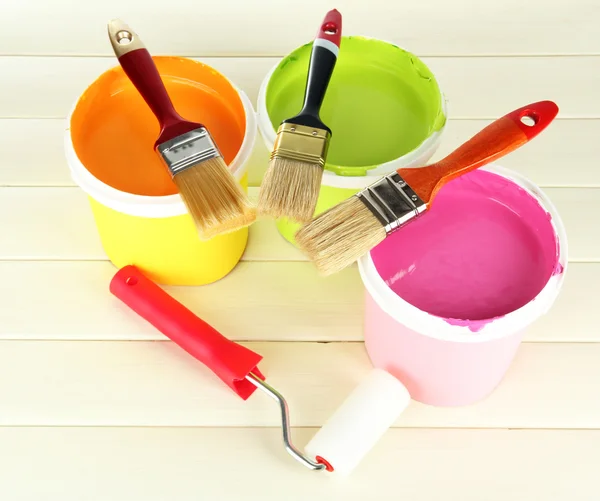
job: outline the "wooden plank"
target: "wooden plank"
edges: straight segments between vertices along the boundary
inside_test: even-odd
[[[448,100],[448,114],[455,118],[495,118],[527,104],[549,98],[559,105],[559,118],[595,118],[599,110],[580,100],[591,98],[592,93],[600,84],[600,68],[590,69],[589,65],[594,64],[596,57],[542,57],[538,58],[526,57],[521,58],[496,57],[492,58],[433,58],[425,60],[436,76]],[[573,77],[576,73],[580,75],[577,81],[577,91],[573,93]]]
[[[326,10],[336,6],[344,16],[344,34],[375,36],[405,46],[418,53],[451,55],[464,54],[599,53],[600,43],[596,28],[600,15],[597,2],[590,0],[548,3],[541,0],[508,0],[483,6],[475,0],[460,0],[450,4],[441,0],[425,0],[403,8],[383,0],[374,0],[367,3],[350,0],[323,2],[319,0],[306,0],[299,5],[267,0],[248,2],[237,0],[223,0],[204,10],[191,0],[179,0],[168,3],[154,3],[151,8],[141,0],[129,0],[126,4],[117,0],[107,0],[91,8],[87,4],[73,0],[56,0],[50,4],[41,0],[24,3],[15,1],[3,2],[0,11],[0,46],[3,54],[111,54],[106,35],[106,22],[117,15],[126,20],[138,31],[152,51],[159,53],[177,53],[189,55],[281,55],[312,39]]]
[[[310,471],[289,457],[282,447],[279,429],[132,428],[1,428],[0,435],[4,450],[12,453],[0,455],[1,478],[0,495],[3,499],[25,501],[104,501],[108,499],[135,501],[187,501],[224,499],[305,501],[318,495],[318,499],[361,501],[373,496],[373,485],[377,486],[377,500],[432,501],[442,499],[466,501],[523,501],[537,499],[548,501],[592,501],[600,496],[598,481],[600,431],[462,430],[389,430],[349,477],[331,477],[326,473]],[[306,444],[316,429],[293,429],[295,438],[301,444]]]
[[[76,187],[53,188],[16,188],[0,188],[0,224],[6,235],[13,235],[10,239],[4,239],[0,248],[0,260],[40,259],[45,260],[97,260],[106,259],[84,193]],[[600,233],[589,230],[586,215],[600,213],[600,188],[545,188],[545,192],[555,205],[566,227],[569,241],[569,256],[571,261],[596,261],[600,259]],[[284,261],[305,260],[302,254],[279,235],[272,220],[262,218],[251,227],[251,237],[243,259],[253,261]],[[252,197],[257,197],[257,188],[251,188]]]
[[[171,294],[207,321],[235,339],[333,340],[338,339],[360,339],[362,315],[362,290],[357,270],[350,269],[327,280],[320,280],[310,263],[242,263],[229,275],[220,281],[204,287],[165,287]],[[96,262],[68,263],[3,262],[0,266],[4,283],[12,284],[0,296],[0,338],[47,339],[165,339],[162,335],[122,306],[108,291],[108,285],[116,270],[111,264]],[[27,314],[33,309],[39,313],[35,315]],[[236,314],[231,315],[233,304]]]
[[[311,263],[244,263],[221,281],[202,287],[164,287],[170,294],[230,338],[237,340],[311,341],[359,341],[363,339],[363,287],[355,266],[325,279],[318,276]],[[117,268],[106,262],[5,262],[0,262],[0,275],[4,284],[10,284],[0,289],[0,339],[127,340],[165,340],[164,336],[124,307],[108,291],[108,285]],[[597,306],[597,285],[600,281],[600,263],[569,263],[564,287],[551,310],[531,325],[525,332],[525,340],[532,342],[600,342],[600,312]]]
[[[531,142],[508,155],[498,160],[498,164],[522,174],[540,187],[563,187],[600,186],[600,170],[595,167],[594,159],[600,158],[600,142],[595,139],[600,136],[600,120],[556,120],[540,135]],[[439,148],[431,161],[441,159],[489,124],[492,120],[450,120]]]
[[[37,342],[2,341],[0,345],[0,426],[156,426],[249,427],[278,426],[280,418],[276,403],[259,392],[243,402],[207,369],[172,342]],[[600,344],[525,344],[521,346],[513,363],[501,384],[485,399],[469,406],[444,408],[413,402],[393,425],[399,427],[599,429],[600,425],[600,403],[596,397],[600,376]],[[292,426],[321,426],[372,368],[362,343],[286,343],[268,342],[245,344],[251,349],[265,357],[259,366],[271,384],[283,394],[289,402]]]
[[[77,187],[63,187],[51,188],[41,187],[39,188],[0,188],[0,225],[12,238],[4,240],[0,249],[0,259],[85,260],[107,260],[105,255],[85,193]],[[308,260],[297,249],[280,236],[273,221],[262,218],[252,225],[248,244],[243,260],[289,261]],[[254,200],[258,195],[258,188],[250,188],[250,194]]]
[[[529,144],[500,160],[500,164],[525,175],[541,187],[561,187],[600,186],[600,169],[595,168],[594,160],[600,157],[600,142],[595,139],[600,136],[600,120],[557,120],[541,135]],[[62,139],[65,123],[63,119],[0,119],[0,150],[4,152],[3,167],[0,171],[0,186],[74,186],[67,167],[62,144]],[[491,120],[458,120],[450,119],[439,149],[432,161],[448,153],[489,124]],[[251,186],[259,186],[268,162],[268,151],[259,135],[249,165]],[[32,137],[36,137],[36,148],[29,147]]]
[[[0,57],[0,71],[5,77],[0,84],[0,108],[2,117],[62,118],[67,116],[78,97],[93,80],[106,70],[114,66],[117,60],[113,57]],[[254,104],[262,79],[278,59],[276,58],[203,58],[202,60],[230,78],[247,93]],[[12,95],[3,94],[8,92]]]
[[[65,119],[0,119],[0,149],[3,153],[2,166],[0,170],[0,186],[69,186],[74,185],[65,158],[63,146],[63,136],[66,125]]]
[[[428,57],[424,59],[436,76],[448,100],[449,116],[455,118],[495,118],[523,105],[543,99],[552,99],[559,104],[561,118],[600,118],[600,103],[597,99],[597,89],[600,85],[600,56],[584,56],[560,57]],[[85,88],[102,72],[115,65],[115,59],[107,57],[0,57],[0,72],[3,76],[0,86],[0,118],[65,118],[73,104]],[[226,75],[243,90],[255,105],[260,83],[279,58],[258,57],[205,58],[200,59]],[[573,91],[573,75],[577,75],[577,92]]]
[[[4,152],[3,167],[0,171],[0,186],[75,186],[66,161],[63,144],[64,134],[67,122],[63,119],[17,119],[0,119],[0,150]],[[248,161],[249,179],[249,184],[253,186],[259,186],[268,162],[269,152],[258,134],[255,146]],[[31,147],[33,142],[36,147]]]

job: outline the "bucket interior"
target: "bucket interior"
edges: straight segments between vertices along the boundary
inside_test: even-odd
[[[335,171],[334,166],[355,167],[373,166],[393,160],[415,149],[435,131],[444,125],[443,106],[438,85],[432,73],[416,56],[393,45],[381,41],[359,37],[342,37],[338,59],[321,110],[321,119],[333,131],[328,153],[327,167]],[[274,71],[266,88],[266,109],[273,127],[276,131],[282,120],[295,116],[302,106],[312,43],[299,48],[283,59]]]
[[[119,66],[102,74],[80,98],[71,117],[70,128],[75,152],[86,169],[96,178],[115,189],[136,195],[163,196],[177,194],[177,189],[154,147],[160,131],[159,123],[148,106]],[[227,80],[212,68],[194,60],[169,57],[153,57],[176,111],[185,119],[203,124],[207,127],[228,164],[234,159],[243,142],[246,124],[244,108],[239,95]]]
[[[558,238],[551,222],[551,217],[531,194],[511,180],[491,172],[478,170],[456,179],[442,188],[434,200],[430,210],[400,230],[392,234],[371,252],[375,267],[388,286],[402,299],[423,311],[446,319],[483,320],[503,316],[525,305],[538,295],[559,266]]]

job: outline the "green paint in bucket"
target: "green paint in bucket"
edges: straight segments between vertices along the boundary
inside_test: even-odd
[[[439,87],[432,73],[418,58],[406,51],[388,43],[377,40],[358,37],[343,37],[338,60],[323,103],[321,118],[333,131],[326,167],[335,172],[340,169],[342,175],[365,175],[368,169],[396,159],[417,148],[431,133],[440,129],[445,121]],[[312,44],[305,44],[283,59],[273,73],[268,85],[266,95],[266,104],[272,127],[277,129],[282,120],[295,115],[301,109],[306,81],[306,75]]]
[[[321,110],[321,119],[332,129],[332,133],[321,191],[316,213],[320,213],[352,195],[381,176],[401,167],[424,165],[436,150],[446,121],[444,98],[433,74],[425,64],[412,53],[384,41],[362,37],[343,36],[339,55]],[[259,97],[258,108],[261,133],[271,149],[281,120],[295,115],[301,109],[312,42],[300,47],[281,60],[264,82]],[[292,243],[298,225],[281,219],[277,225],[281,234]]]

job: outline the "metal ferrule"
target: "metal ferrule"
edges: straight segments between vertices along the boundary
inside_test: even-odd
[[[426,204],[401,177],[398,173],[395,172],[384,177],[377,182],[369,186],[357,194],[358,197],[383,225],[387,234],[391,233],[405,224],[426,210]]]
[[[284,123],[279,127],[273,150],[270,159],[282,158],[324,166],[329,144],[330,134],[327,130],[299,125]]]
[[[183,134],[175,138],[160,144],[158,149],[173,176],[188,168],[215,157],[221,156],[220,152],[206,129],[202,127]]]

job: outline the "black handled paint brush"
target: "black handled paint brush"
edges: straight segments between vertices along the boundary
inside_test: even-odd
[[[256,219],[256,211],[250,204],[245,194],[226,164],[208,129],[204,125],[185,120],[176,111],[150,54],[136,33],[120,20],[112,20],[108,25],[108,34],[115,53],[123,70],[153,112],[160,124],[161,130],[154,147],[167,167],[188,211],[196,223],[201,239],[207,240],[221,233],[227,233],[249,225]]]
[[[340,13],[335,9],[328,12],[323,21],[312,47],[303,106],[299,114],[282,122],[278,130],[269,165],[261,186],[258,203],[258,214],[269,215],[276,218],[284,217],[301,222],[310,221],[314,213],[318,197],[330,139],[333,132],[321,121],[319,114],[333,70],[337,60],[341,39],[342,19]]]
[[[554,119],[559,111],[557,105],[551,101],[541,101],[518,109],[493,122],[449,155],[436,163],[420,168],[401,168],[319,215],[296,233],[295,239],[300,248],[316,265],[322,275],[328,275],[341,270],[354,262],[384,240],[390,234],[421,215],[430,207],[436,195],[443,185],[464,174],[490,163],[520,147],[543,131]]]

